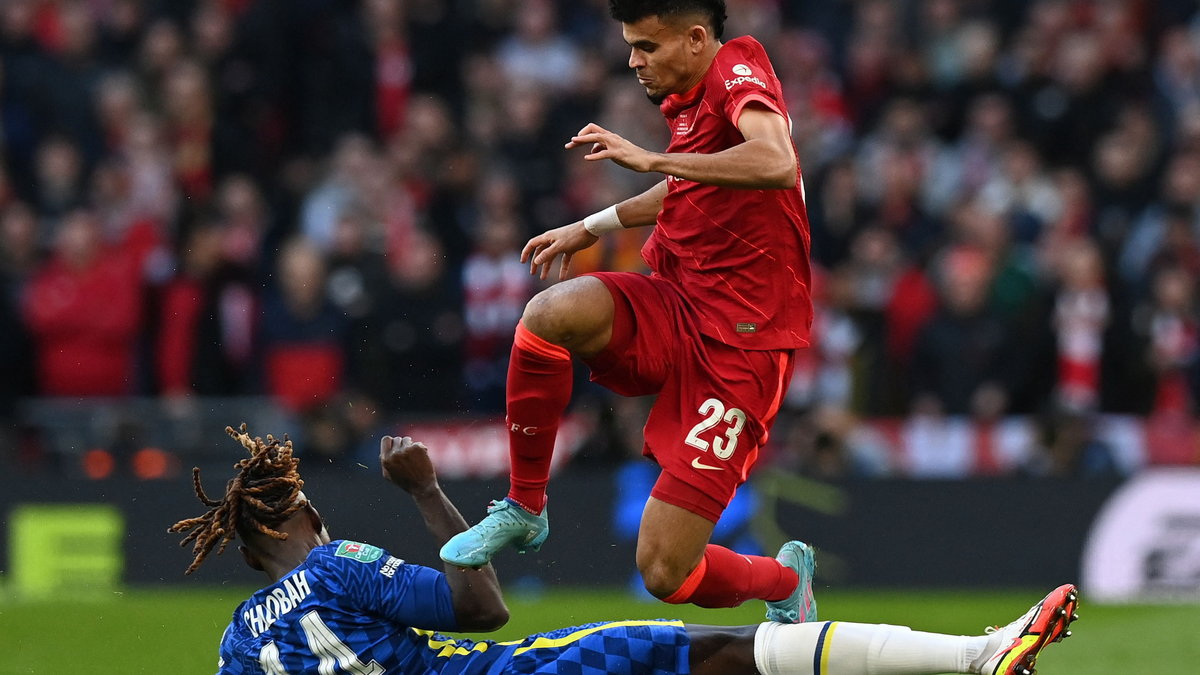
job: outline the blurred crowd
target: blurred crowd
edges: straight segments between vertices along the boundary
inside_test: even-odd
[[[602,0],[4,0],[0,10],[0,419],[13,419],[24,397],[217,396],[265,394],[322,429],[379,424],[350,411],[429,413],[500,412],[511,333],[527,299],[543,287],[517,259],[524,240],[632,195],[658,180],[566,153],[561,144],[592,120],[652,149],[666,145],[666,127],[626,67],[627,49]],[[817,313],[812,347],[799,360],[780,437],[811,439],[791,462],[803,471],[859,417],[962,416],[985,421],[1016,414],[1057,419],[1046,445],[1098,412],[1191,418],[1200,399],[1200,15],[1193,0],[730,0],[727,37],[750,33],[767,46],[788,100],[811,218]],[[603,240],[575,260],[574,269],[642,270],[638,250],[646,230]]]

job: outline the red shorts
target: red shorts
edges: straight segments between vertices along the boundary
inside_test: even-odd
[[[673,283],[659,277],[633,273],[590,273],[605,284],[613,296],[615,307],[612,339],[602,352],[588,361],[592,380],[621,395],[632,396],[658,394],[645,426],[643,454],[654,459],[663,470],[651,495],[716,522],[753,466],[779,408],[793,371],[794,350],[743,350],[701,335],[686,299]]]

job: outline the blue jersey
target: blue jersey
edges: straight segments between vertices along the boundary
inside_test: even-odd
[[[562,629],[510,642],[475,641],[449,638],[437,632],[458,630],[449,586],[442,572],[403,561],[374,546],[350,541],[335,541],[311,550],[305,562],[273,584],[260,590],[237,608],[220,644],[219,674],[301,675],[305,673],[369,675],[443,673],[449,674],[552,673],[659,675],[688,672],[688,636],[681,622],[657,620],[601,623]]]

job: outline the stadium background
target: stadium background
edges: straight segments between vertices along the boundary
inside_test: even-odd
[[[432,562],[430,542],[410,535],[412,512],[372,469],[378,434],[404,432],[429,441],[451,492],[469,514],[504,488],[504,444],[497,425],[512,329],[525,301],[541,288],[516,260],[526,236],[597,211],[655,180],[559,151],[568,135],[593,119],[650,148],[666,143],[661,119],[627,72],[625,47],[601,0],[7,0],[0,4],[0,537],[0,672],[38,673],[65,620],[79,627],[80,649],[56,657],[79,672],[145,672],[173,657],[182,672],[204,672],[232,604],[257,580],[229,557],[206,564],[188,590],[147,591],[180,582],[187,557],[163,530],[195,509],[186,469],[200,464],[218,490],[237,451],[220,429],[246,419],[257,433],[290,432],[299,444],[313,495],[338,532],[378,542],[415,561]],[[1195,1],[975,0],[731,0],[727,35],[753,34],[768,47],[788,97],[812,223],[818,311],[813,348],[804,354],[761,471],[718,534],[735,547],[771,549],[782,536],[808,537],[824,550],[818,587],[826,614],[960,632],[1021,610],[1044,584],[1076,579],[1090,550],[1103,568],[1131,568],[1130,599],[1172,600],[1171,606],[1101,607],[1054,663],[1064,672],[1195,672],[1200,580],[1200,506],[1165,498],[1137,504],[1133,544],[1110,560],[1089,543],[1105,505],[1145,480],[1180,480],[1198,495],[1200,358],[1200,18]],[[647,401],[612,398],[580,374],[552,494],[556,537],[541,556],[501,558],[501,572],[520,604],[513,633],[613,615],[662,613],[632,593],[632,537],[648,469],[635,459]],[[576,269],[638,269],[642,232],[625,232],[576,257]],[[721,613],[668,612],[714,623],[757,620],[757,607]]]

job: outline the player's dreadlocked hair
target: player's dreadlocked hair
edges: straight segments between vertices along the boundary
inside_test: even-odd
[[[304,484],[297,471],[299,460],[293,456],[293,444],[285,435],[282,441],[270,435],[264,440],[259,437],[251,438],[244,423],[236,430],[227,426],[225,430],[252,455],[239,461],[233,467],[239,471],[228,483],[222,500],[213,500],[207,496],[201,484],[199,467],[193,469],[193,482],[196,495],[209,510],[203,516],[181,520],[168,529],[173,533],[191,532],[180,542],[181,547],[193,542],[194,559],[184,574],[194,572],[219,542],[218,556],[237,534],[245,541],[247,534],[258,532],[278,540],[285,540],[288,535],[275,529],[308,503],[297,498]]]
[[[609,0],[610,16],[616,21],[629,24],[634,23],[649,16],[656,16],[665,18],[688,14],[703,14],[709,18],[714,36],[718,40],[722,39],[726,17],[726,4],[724,0]]]

